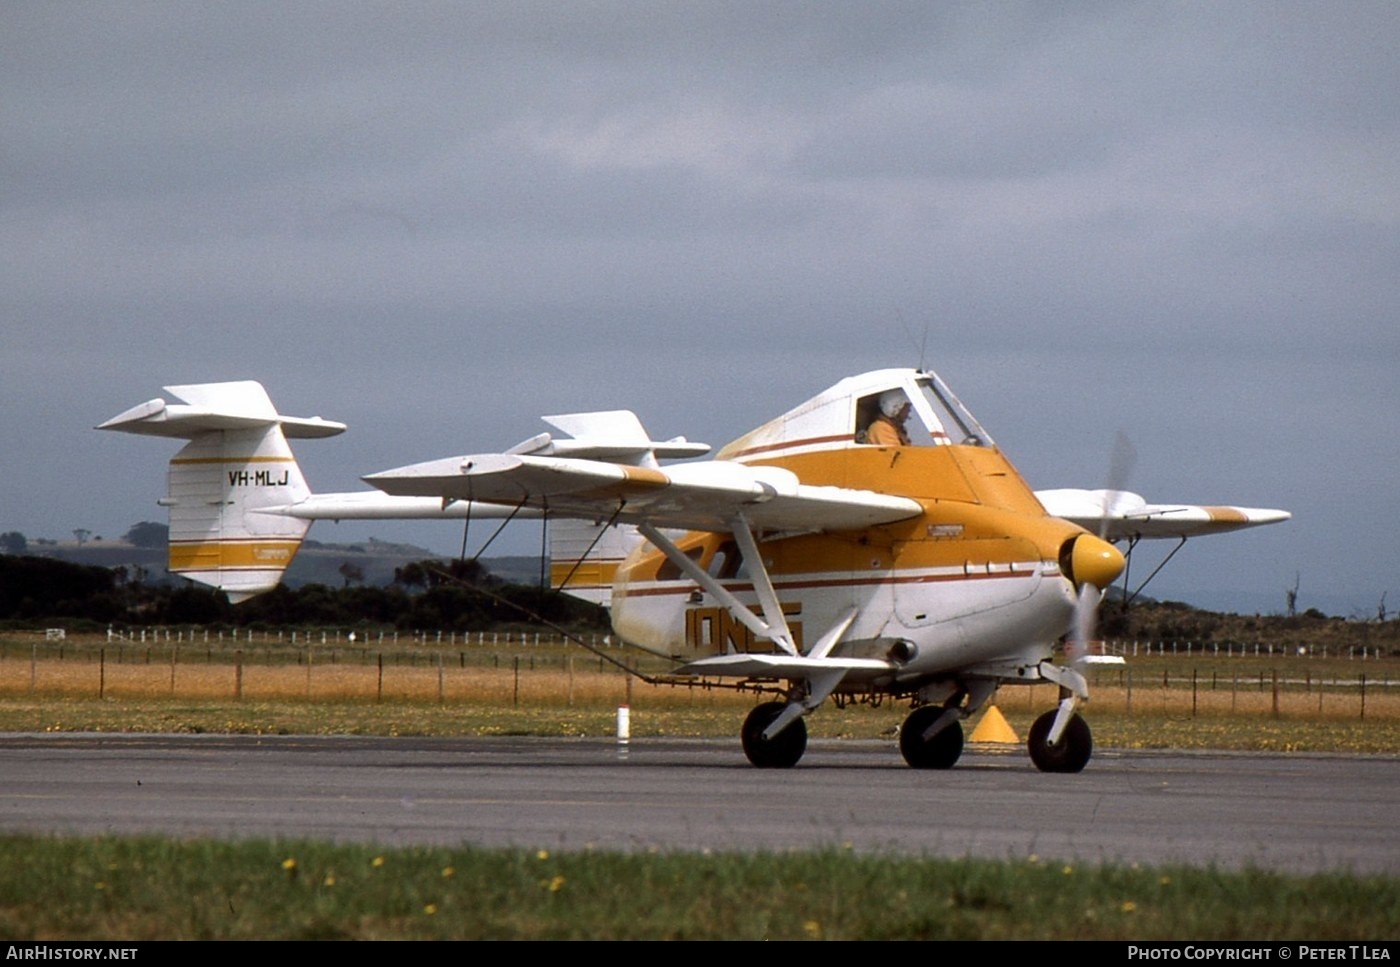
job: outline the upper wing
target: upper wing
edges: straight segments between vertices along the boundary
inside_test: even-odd
[[[1067,520],[1113,541],[1132,538],[1185,538],[1280,522],[1290,519],[1291,514],[1282,510],[1228,506],[1202,506],[1182,504],[1148,504],[1140,494],[1115,490],[1056,489],[1036,492],[1036,496],[1050,515]]]
[[[847,488],[802,485],[792,472],[778,468],[718,461],[661,468],[611,463],[598,460],[522,454],[487,454],[441,459],[366,476],[362,479],[388,494],[477,501],[539,508],[554,516],[636,523],[646,521],[659,527],[724,532],[740,514],[755,528],[800,531],[854,529],[906,519],[924,512],[922,506],[912,499]]]

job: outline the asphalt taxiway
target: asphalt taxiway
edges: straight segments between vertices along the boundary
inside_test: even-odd
[[[750,768],[734,740],[635,739],[624,751],[608,739],[404,738],[0,734],[0,830],[69,834],[161,834],[182,837],[323,838],[391,844],[466,844],[558,849],[683,850],[782,850],[832,847],[891,853],[1087,862],[1179,863],[1300,872],[1400,873],[1400,827],[1393,812],[1400,789],[1400,757],[1099,751],[1081,775],[1041,775],[1022,752],[971,751],[950,771],[915,771],[904,766],[891,742],[814,741],[796,769],[773,771]]]

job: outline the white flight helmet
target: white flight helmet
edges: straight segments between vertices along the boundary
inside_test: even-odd
[[[881,394],[879,398],[879,410],[887,417],[894,419],[900,412],[909,402],[907,395],[900,389],[890,389]]]

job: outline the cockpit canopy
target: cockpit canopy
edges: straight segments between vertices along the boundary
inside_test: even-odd
[[[853,445],[898,446],[994,446],[988,434],[935,372],[891,368],[845,379],[815,397],[724,447],[717,455],[722,459],[740,459]]]

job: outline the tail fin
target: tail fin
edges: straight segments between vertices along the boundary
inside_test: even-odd
[[[571,595],[606,607],[610,606],[611,587],[618,568],[629,553],[642,541],[635,526],[628,524],[609,525],[583,520],[562,518],[549,520],[549,530],[551,587]]]
[[[547,432],[517,445],[511,452],[603,460],[653,469],[658,467],[657,457],[681,458],[704,455],[710,448],[706,444],[690,442],[681,437],[663,441],[653,441],[634,412],[622,410],[562,414],[544,417],[545,422],[571,435],[572,439],[556,439]],[[642,540],[635,526],[628,524],[610,525],[605,522],[563,518],[549,520],[551,587],[608,608],[615,573],[626,557]]]
[[[311,494],[286,437],[325,437],[343,432],[345,425],[315,418],[296,418],[279,415],[261,384],[247,381],[166,387],[166,391],[187,403],[167,403],[159,398],[139,405],[99,425],[100,429],[189,440],[169,464],[167,496],[159,502],[170,510],[169,571],[222,590],[234,604],[276,586],[297,550],[311,522],[270,512],[304,500]]]

